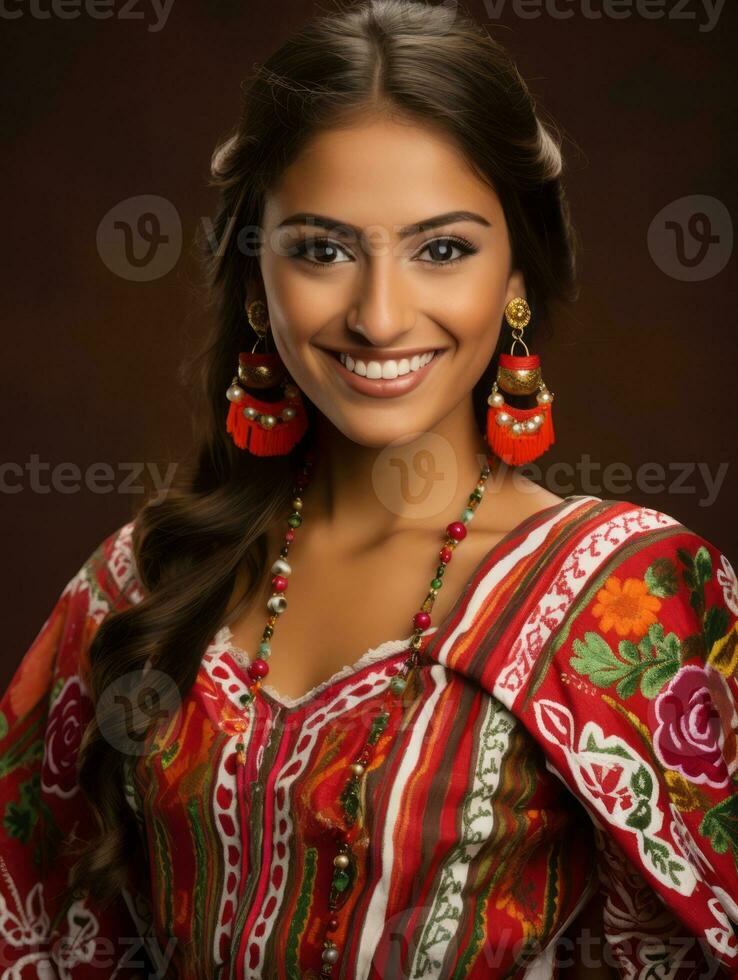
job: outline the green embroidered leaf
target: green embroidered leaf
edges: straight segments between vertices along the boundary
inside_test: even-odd
[[[8,723],[7,718],[4,713],[0,710],[0,740],[4,738],[7,734],[9,726]]]
[[[572,645],[576,655],[570,658],[570,666],[590,679],[592,683],[600,687],[609,687],[615,683],[618,696],[623,700],[633,695],[639,686],[644,696],[653,699],[678,670],[681,662],[681,644],[674,632],[665,637],[663,626],[654,622],[637,647],[630,640],[620,640],[618,647],[619,659],[602,636],[594,632],[586,632],[583,640],[575,639]]]
[[[633,775],[631,779],[630,785],[633,791],[637,795],[650,799],[653,787],[653,782],[649,772],[645,766],[640,766]]]
[[[654,699],[676,674],[679,669],[679,660],[661,663],[644,672],[641,681],[641,691],[644,696],[649,699]]]
[[[599,634],[593,631],[587,631],[584,636],[584,640],[574,639],[572,646],[576,655],[570,658],[570,665],[579,673],[589,677],[593,684],[602,687],[607,687],[626,676],[630,669],[628,665],[621,662],[616,656],[605,639]]]
[[[694,558],[694,564],[695,570],[699,584],[703,585],[709,581],[712,573],[712,565],[709,550],[703,545],[698,548]]]
[[[681,662],[681,643],[677,634],[671,633],[665,636],[663,625],[659,623],[652,623],[638,648],[648,657],[648,663],[641,680],[641,691],[645,697],[651,699],[656,697],[666,683],[678,672]]]
[[[633,695],[639,687],[640,671],[634,668],[617,686],[616,691],[619,697],[624,700]]]
[[[693,557],[683,548],[677,549],[677,554],[685,568],[683,575],[684,580],[690,590],[690,604],[700,618],[703,616],[705,607],[704,590],[705,583],[710,579],[712,572],[712,565],[709,552],[704,545],[699,547]]]
[[[584,747],[584,751],[589,752],[595,752],[603,754],[611,755],[630,760],[634,756],[621,745],[607,746],[599,744],[595,739],[594,735],[590,732],[588,736],[587,741]]]
[[[618,650],[620,654],[627,662],[636,666],[640,665],[642,658],[642,654],[637,646],[630,641],[626,640],[621,640],[618,647]]]
[[[712,649],[713,644],[718,640],[724,636],[728,629],[729,621],[728,608],[711,606],[707,610],[704,618],[703,627],[706,647],[708,651]]]
[[[669,861],[669,851],[666,845],[652,838],[643,836],[644,854],[650,857],[654,866],[660,870],[662,874],[668,873],[677,886],[680,880],[673,874],[677,870],[684,870],[684,866],[678,862]]]
[[[16,837],[24,843],[28,843],[39,814],[40,786],[40,775],[37,771],[29,779],[20,784],[19,789],[20,798],[18,802],[11,801],[5,806],[4,824],[11,836]]]
[[[648,801],[644,799],[640,799],[637,804],[636,808],[631,812],[626,820],[626,825],[638,829],[643,830],[649,826],[651,822],[651,808]]]
[[[706,812],[699,827],[699,832],[710,839],[713,849],[718,853],[726,853],[728,846],[732,848],[736,861],[738,861],[738,795],[732,793],[731,796]]]
[[[0,758],[0,777],[4,777],[20,766],[28,765],[43,759],[44,749],[44,742],[40,738],[28,744],[20,746],[13,744],[6,754]]]
[[[40,774],[37,772],[19,786],[21,800],[23,804],[30,808],[36,807],[40,800]]]
[[[37,818],[35,813],[27,808],[19,806],[13,802],[9,802],[6,807],[4,819],[4,825],[10,835],[18,839],[25,844],[29,842]]]
[[[647,570],[644,577],[645,583],[650,594],[662,598],[670,597],[676,594],[678,589],[677,570],[671,559],[663,557],[655,560]]]

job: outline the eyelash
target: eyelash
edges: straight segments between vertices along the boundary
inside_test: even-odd
[[[428,264],[437,266],[448,267],[463,260],[467,255],[474,254],[479,250],[468,240],[460,236],[441,236],[425,243],[420,251],[437,242],[448,242],[461,249],[463,254],[455,258],[443,261],[432,261]],[[313,238],[305,239],[295,246],[290,253],[291,257],[300,258],[314,266],[328,268],[334,265],[340,265],[340,262],[321,262],[310,259],[307,255],[307,247],[326,243],[339,248],[346,252],[346,248],[338,242],[326,237],[315,237]]]

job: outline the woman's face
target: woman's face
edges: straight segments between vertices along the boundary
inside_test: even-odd
[[[406,442],[439,425],[471,392],[494,352],[507,301],[525,295],[523,277],[511,267],[511,247],[502,208],[496,193],[472,172],[452,142],[427,127],[380,119],[320,134],[304,150],[266,200],[262,226],[261,274],[275,345],[295,383],[348,439],[376,448]],[[411,228],[426,221],[434,227]],[[338,357],[348,354],[345,367]]]

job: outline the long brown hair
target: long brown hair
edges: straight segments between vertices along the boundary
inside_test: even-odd
[[[286,456],[261,458],[236,448],[224,428],[228,404],[224,394],[233,376],[239,350],[251,349],[244,316],[245,284],[257,261],[243,246],[240,230],[259,228],[265,195],[311,138],[364,114],[388,113],[441,130],[451,137],[481,178],[493,186],[504,208],[516,267],[522,269],[534,323],[547,322],[550,301],[575,299],[575,242],[562,185],[561,133],[551,121],[542,122],[533,98],[510,56],[480,25],[454,5],[432,5],[411,0],[374,0],[337,7],[314,18],[251,73],[237,127],[216,149],[211,162],[212,182],[221,195],[212,237],[201,241],[214,324],[210,338],[189,364],[190,383],[200,393],[195,412],[196,435],[190,457],[179,465],[177,482],[163,499],[148,500],[136,516],[132,546],[144,600],[128,608],[108,613],[90,647],[91,692],[94,702],[121,675],[142,670],[148,659],[175,682],[183,698],[196,679],[203,652],[223,622],[239,568],[246,571],[246,602],[267,571],[265,530],[287,511],[296,461],[305,441]],[[137,829],[123,792],[124,756],[104,737],[105,723],[99,708],[83,739],[79,781],[97,816],[101,833],[80,852],[69,887],[88,892],[104,906],[126,882],[126,866],[137,845]],[[483,432],[487,397],[502,344],[510,339],[503,326],[496,352],[473,392],[476,417]],[[305,398],[312,432],[316,408]]]

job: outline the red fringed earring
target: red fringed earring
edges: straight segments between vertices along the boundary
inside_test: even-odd
[[[513,337],[510,353],[500,355],[496,380],[487,399],[488,405],[486,433],[488,443],[495,454],[508,464],[517,465],[528,462],[542,454],[555,440],[552,416],[553,395],[542,380],[539,355],[531,355],[521,335],[530,321],[531,311],[525,299],[518,297],[509,302],[505,309],[505,318],[512,329]],[[509,394],[528,395],[537,390],[535,407],[523,409],[508,405],[499,389]],[[525,350],[525,356],[514,355],[515,343],[520,343]]]
[[[259,341],[266,338],[269,326],[266,304],[259,300],[255,300],[245,307],[249,323],[258,336],[252,352],[239,352],[238,370],[226,392],[230,405],[227,418],[226,428],[237,446],[259,456],[282,455],[288,453],[307,431],[308,423],[304,405],[299,388],[290,381],[284,364],[276,352],[254,353]],[[256,398],[244,390],[244,386],[259,389],[272,388],[279,384],[283,387],[284,397],[276,401],[265,401]]]

